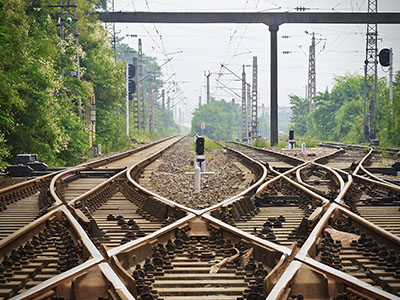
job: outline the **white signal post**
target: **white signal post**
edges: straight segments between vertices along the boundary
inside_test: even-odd
[[[201,175],[212,175],[216,173],[214,172],[206,172],[205,170],[205,166],[206,162],[204,152],[204,138],[202,137],[197,137],[196,142],[196,154],[194,162],[195,169],[194,172],[185,172],[186,175],[194,175],[194,192],[195,194],[200,193],[201,187]]]

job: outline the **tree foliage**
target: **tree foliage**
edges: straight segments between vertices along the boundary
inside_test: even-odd
[[[233,140],[241,138],[241,110],[239,105],[232,105],[232,103],[222,100],[220,101],[213,101],[208,105],[202,105],[194,111],[192,121],[192,129],[191,134],[193,135],[197,132],[201,132],[201,123],[205,123],[204,135],[215,140]]]
[[[308,100],[302,98],[294,95],[290,95],[290,100],[292,112],[291,123],[298,135],[312,137],[319,140],[327,140],[350,143],[362,143],[363,127],[364,85],[364,77],[360,75],[348,74],[334,78],[334,85],[331,91],[326,91],[317,95],[314,99],[314,106],[311,115],[308,111]],[[378,80],[378,89],[376,126],[378,130],[377,138],[386,146],[399,146],[400,119],[399,108],[400,96],[399,92],[400,88],[400,72],[397,72],[393,85],[393,101],[390,102],[389,97],[387,80],[383,78]],[[368,111],[369,103],[366,103],[367,113],[367,126],[368,124]]]
[[[16,153],[39,153],[39,158],[51,166],[59,166],[75,164],[88,155],[90,142],[85,110],[95,98],[97,112],[95,144],[101,143],[104,152],[115,151],[130,145],[129,137],[125,136],[125,61],[116,60],[110,44],[108,33],[92,13],[96,4],[102,6],[105,2],[94,0],[78,0],[79,45],[75,43],[74,35],[66,35],[64,40],[60,40],[60,29],[58,25],[60,10],[54,6],[54,0],[0,0],[0,168],[4,168],[7,164],[12,163]],[[145,74],[152,72],[156,74],[155,89],[154,97],[158,98],[158,90],[162,84],[160,68],[153,58],[145,56],[144,66]],[[171,132],[163,124],[174,127],[170,114],[161,114],[162,118],[159,128],[163,135]],[[77,70],[76,62],[79,58],[81,78],[62,76],[62,69],[67,75]]]
[[[15,0],[1,1],[0,18],[0,56],[0,91],[1,102],[0,130],[7,145],[8,152],[5,158],[11,160],[17,153],[26,152],[40,153],[40,157],[51,165],[67,163],[63,153],[68,152],[69,141],[76,138],[78,141],[83,123],[81,119],[70,115],[71,107],[77,95],[71,91],[78,88],[86,93],[84,84],[72,79],[66,80],[60,76],[60,64],[58,31],[53,11],[48,8],[35,8],[25,1]],[[83,141],[83,147],[78,149],[81,153],[87,147],[87,141]],[[77,132],[70,129],[79,127]]]

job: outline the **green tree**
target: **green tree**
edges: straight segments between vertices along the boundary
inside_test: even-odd
[[[68,36],[60,43],[58,21],[59,10],[47,6],[53,2],[49,0],[37,1],[8,0],[0,2],[0,134],[0,165],[10,164],[17,153],[37,152],[40,158],[50,165],[76,164],[89,148],[89,139],[83,116],[83,107],[89,104],[89,99],[96,97],[99,108],[99,114],[109,118],[98,118],[99,139],[104,128],[113,125],[115,117],[111,112],[118,106],[124,91],[124,66],[116,63],[109,43],[106,31],[91,13],[94,1],[78,0],[78,13],[80,36],[80,44],[76,45],[73,36]],[[82,78],[61,77],[62,67],[66,74],[76,70],[76,57],[80,57]],[[118,140],[121,135],[116,130],[109,136]],[[111,141],[113,145],[118,144]]]
[[[393,98],[390,102],[389,95],[389,88],[384,89],[384,95],[379,99],[377,120],[378,136],[379,142],[385,146],[392,147],[400,147],[400,80],[400,70],[395,73],[393,84]]]
[[[197,132],[201,132],[201,123],[205,123],[204,135],[205,135],[214,140],[233,140],[241,138],[241,110],[239,105],[233,106],[231,102],[226,102],[223,100],[219,101],[213,101],[208,105],[202,105],[196,109],[193,114],[191,134],[193,135]]]
[[[299,97],[295,95],[289,95],[291,108],[292,112],[290,119],[291,125],[295,131],[297,135],[302,136],[306,135],[307,129],[307,122],[309,111],[309,103],[308,99],[306,99]]]
[[[69,131],[73,127],[79,127],[78,133],[82,130],[83,121],[79,119],[67,117],[72,103],[76,102],[76,94],[61,92],[65,90],[69,92],[75,87],[81,84],[75,80],[66,80],[60,77],[60,65],[59,42],[57,25],[52,16],[51,8],[46,8],[48,2],[42,1],[43,8],[36,8],[36,3],[26,3],[25,1],[9,0],[1,3],[0,16],[1,62],[0,60],[1,97],[2,114],[0,124],[0,128],[10,151],[9,163],[17,153],[26,152],[38,153],[41,159],[45,161],[50,165],[64,165],[66,161],[62,154],[68,147],[70,139],[74,139],[74,131]],[[70,53],[75,57],[76,51],[74,50]],[[79,148],[75,146],[75,151]],[[84,90],[84,87],[78,88]]]
[[[175,123],[173,119],[173,115],[172,111],[168,111],[167,109],[163,110],[162,108],[157,108],[157,123],[156,130],[158,137],[165,137],[173,135],[177,135],[179,132],[179,126]]]
[[[349,143],[362,143],[363,127],[364,85],[364,77],[360,75],[350,74],[345,75],[334,78],[334,85],[331,91],[326,91],[317,95],[314,99],[314,111],[309,115],[305,108],[309,105],[304,100],[296,96],[291,96],[292,119],[291,121],[295,129],[298,129],[300,135],[309,136],[321,140],[331,140]],[[397,138],[399,130],[399,124],[398,111],[398,85],[399,75],[396,73],[396,79],[394,83],[395,94],[393,103],[389,102],[387,81],[384,77],[378,80],[377,111],[376,126],[378,130],[377,138],[381,141],[381,144],[391,146],[399,145]],[[368,124],[368,111],[369,103],[366,103],[367,111],[367,126]]]

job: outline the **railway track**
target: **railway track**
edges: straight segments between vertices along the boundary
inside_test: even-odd
[[[149,180],[140,181],[144,174],[156,173],[164,152],[178,142],[179,137],[160,141],[139,149],[114,157],[69,169],[1,190],[0,235],[0,299],[140,299],[144,300],[215,299],[231,300],[248,299],[400,299],[400,211],[400,189],[395,182],[390,182],[368,171],[368,167],[380,167],[379,156],[353,149],[339,149],[332,154],[307,161],[270,150],[261,150],[247,146],[229,143],[226,149],[238,167],[250,179],[235,194],[205,206],[189,207],[178,196],[169,199],[154,192]]]

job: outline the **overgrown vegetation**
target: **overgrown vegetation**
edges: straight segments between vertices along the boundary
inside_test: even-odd
[[[297,137],[310,137],[315,140],[333,141],[349,143],[361,143],[363,132],[363,107],[364,85],[364,77],[360,75],[347,74],[335,78],[335,83],[331,91],[326,91],[317,95],[314,100],[314,107],[312,113],[309,115],[309,105],[308,100],[295,95],[290,95],[290,100],[292,112],[291,123]],[[387,147],[400,147],[400,72],[397,72],[393,84],[393,102],[389,101],[389,91],[388,84],[385,78],[378,79],[378,93],[376,126],[378,131],[377,136],[381,144]],[[368,112],[369,103],[366,104]],[[306,146],[310,147],[310,143]]]
[[[253,141],[252,146],[259,148],[265,148],[267,147],[267,143],[266,140],[262,139],[255,139],[257,140]]]
[[[60,40],[58,23],[60,11],[54,6],[54,1],[46,0],[0,0],[0,169],[12,162],[17,153],[39,153],[39,158],[51,166],[73,165],[90,155],[90,136],[85,109],[89,108],[94,98],[96,102],[96,137],[94,144],[102,144],[103,153],[120,150],[131,145],[130,138],[144,141],[175,133],[179,129],[173,121],[171,113],[157,109],[159,119],[156,132],[151,136],[146,132],[133,132],[129,138],[125,134],[125,63],[122,59],[127,58],[132,62],[132,55],[122,55],[120,60],[116,60],[109,41],[108,33],[92,13],[98,0],[78,0],[79,45],[75,44],[74,36],[66,36],[65,41]],[[162,85],[160,69],[154,58],[144,57],[144,73],[155,73],[157,86],[154,90],[154,98],[158,99],[158,90]],[[76,57],[80,60],[81,78],[61,75],[63,68],[65,74],[76,71]],[[132,50],[120,41],[119,45],[120,53]]]

